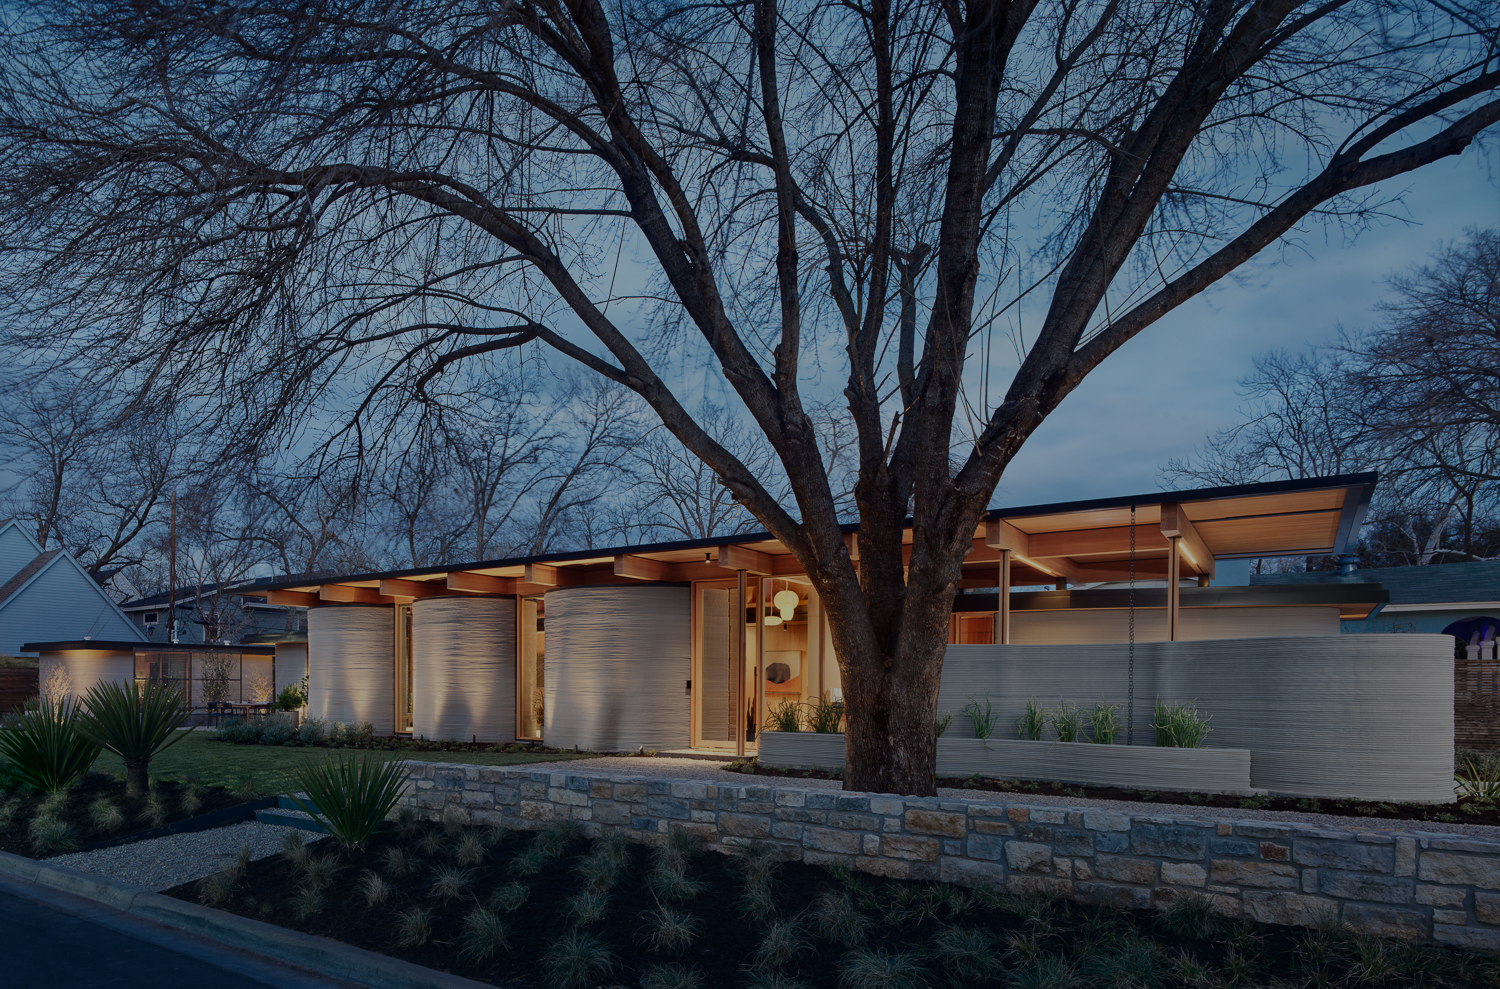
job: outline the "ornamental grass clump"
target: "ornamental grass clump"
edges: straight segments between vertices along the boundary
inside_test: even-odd
[[[413,874],[417,869],[419,860],[406,850],[397,846],[389,846],[382,852],[382,866],[386,873],[394,878],[401,878]]]
[[[646,924],[643,939],[651,951],[680,953],[692,944],[702,927],[700,920],[688,914],[676,911],[659,903],[657,909],[645,915]]]
[[[987,739],[993,736],[999,717],[992,704],[987,691],[982,702],[972,696],[961,711],[971,722],[974,739]]]
[[[482,837],[473,831],[466,833],[456,844],[454,850],[455,861],[462,866],[475,866],[482,862],[486,855],[487,848]]]
[[[46,815],[38,815],[28,823],[28,837],[31,846],[38,855],[49,855],[70,851],[78,847],[76,834],[71,826],[59,818]]]
[[[184,814],[190,816],[197,814],[202,807],[201,788],[194,782],[188,782],[182,788],[179,797],[179,807]]]
[[[43,697],[7,718],[0,730],[0,783],[6,788],[23,787],[45,793],[64,791],[84,776],[101,751],[100,744],[79,732],[81,717],[78,707],[65,701],[54,701]]]
[[[915,952],[888,953],[883,949],[856,949],[844,957],[839,982],[840,989],[923,989],[930,984],[928,972]]]
[[[1026,703],[1026,712],[1014,723],[1017,731],[1017,738],[1023,740],[1041,740],[1043,732],[1047,719],[1047,712],[1037,702],[1035,698],[1029,698]],[[969,713],[966,707],[965,714]]]
[[[1099,700],[1087,717],[1091,735],[1090,741],[1096,744],[1113,744],[1118,731],[1115,713],[1120,705]]]
[[[474,963],[481,963],[497,956],[508,950],[508,934],[503,921],[492,912],[482,907],[476,907],[465,918],[459,938],[460,947],[459,958]]]
[[[391,888],[384,878],[372,870],[367,869],[361,875],[356,886],[367,907],[373,907],[387,901],[391,894]]]
[[[942,928],[931,940],[929,951],[938,968],[948,974],[951,981],[966,985],[983,982],[991,978],[1001,967],[1000,955],[993,937],[984,931],[948,925]]]
[[[125,816],[118,806],[106,797],[98,797],[90,806],[89,810],[91,822],[97,830],[109,834],[117,833],[125,824]]]
[[[300,920],[305,920],[322,912],[326,904],[320,889],[309,886],[303,886],[298,889],[291,899],[291,903],[295,916]]]
[[[819,699],[810,703],[807,708],[806,724],[810,731],[816,733],[842,733],[846,705],[842,699],[831,699],[830,694],[824,693]]]
[[[800,732],[803,719],[802,704],[793,701],[785,700],[768,711],[766,723],[763,730],[770,731],[794,733]]]
[[[677,963],[649,965],[640,977],[640,989],[698,989],[702,983],[702,977],[696,969],[689,969]]]
[[[153,786],[148,792],[147,797],[137,814],[138,820],[154,828],[162,826],[168,818],[168,813],[158,793]]]
[[[342,847],[351,848],[361,845],[380,827],[403,793],[408,771],[398,762],[381,762],[369,756],[351,757],[334,756],[322,765],[306,764],[294,775],[297,782],[306,793],[308,803],[294,795],[291,799],[302,810],[318,821]]]
[[[1208,897],[1197,893],[1186,893],[1175,898],[1163,913],[1163,921],[1171,932],[1181,937],[1205,940],[1214,936],[1219,928],[1218,918]]]
[[[753,970],[767,971],[784,969],[800,956],[810,951],[812,947],[805,932],[801,915],[777,919],[768,925],[750,960],[750,965]]]
[[[1210,716],[1200,715],[1195,706],[1185,703],[1169,705],[1158,698],[1155,705],[1152,721],[1158,747],[1193,748],[1199,747],[1211,730],[1209,726]]]
[[[431,933],[434,912],[428,908],[414,906],[402,911],[398,914],[393,933],[397,944],[404,947],[416,947],[426,943]]]
[[[850,949],[864,943],[874,923],[860,911],[846,891],[824,891],[813,904],[812,915],[819,935]]]
[[[120,757],[125,767],[127,797],[141,799],[147,794],[149,761],[166,748],[188,737],[188,733],[179,730],[189,718],[190,711],[181,689],[161,680],[147,680],[143,686],[107,681],[96,684],[85,696],[77,726],[79,733]]]
[[[448,866],[435,869],[428,894],[444,903],[467,894],[472,887],[473,879],[473,870]]]
[[[512,913],[519,909],[527,900],[529,896],[529,888],[520,882],[510,882],[496,889],[490,899],[490,905],[502,913]]]
[[[1070,704],[1066,701],[1060,699],[1058,708],[1050,712],[1050,721],[1059,742],[1075,742],[1079,741],[1083,719],[1082,714],[1076,706]]]
[[[303,879],[304,884],[309,888],[320,890],[330,885],[335,875],[343,869],[334,855],[330,854],[322,856],[309,856],[302,867]]]
[[[446,839],[444,833],[440,831],[430,831],[422,836],[417,843],[418,850],[425,856],[432,857],[438,854],[446,844]]]
[[[577,926],[586,926],[599,922],[607,915],[610,899],[607,893],[586,891],[569,898],[567,902],[567,911]]]
[[[589,989],[599,983],[616,970],[618,964],[614,955],[602,941],[590,934],[572,931],[550,946],[542,957],[542,964],[549,984],[559,989]]]

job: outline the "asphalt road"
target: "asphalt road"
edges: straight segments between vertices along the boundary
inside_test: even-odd
[[[272,986],[282,989],[347,989],[348,984],[289,968],[267,958],[227,948],[186,933],[165,928],[66,893],[0,878],[0,984],[6,989],[124,987],[147,989],[244,989]]]

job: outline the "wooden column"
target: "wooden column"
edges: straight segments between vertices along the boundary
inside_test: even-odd
[[[1167,570],[1167,600],[1169,641],[1177,641],[1179,636],[1180,570],[1180,537],[1170,537]]]
[[[998,597],[994,633],[994,639],[997,644],[1009,644],[1011,638],[1010,621],[1010,604],[1009,591],[1011,580],[1011,550],[1001,549],[999,555],[998,581],[997,585]]]
[[[736,755],[743,758],[745,754],[745,714],[744,694],[746,615],[746,570],[737,570],[737,592],[732,621],[736,631],[731,666],[734,685],[731,695],[734,708],[732,727],[734,734]]]

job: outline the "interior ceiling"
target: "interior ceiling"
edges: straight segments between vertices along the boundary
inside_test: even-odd
[[[1137,578],[1166,577],[1170,543],[1163,531],[1163,504],[1179,506],[1180,576],[1189,577],[1213,571],[1213,559],[1328,554],[1349,533],[1374,484],[1372,475],[1320,487],[1276,491],[1259,484],[1251,491],[1183,492],[1135,504],[1133,544],[1129,504],[1083,505],[995,512],[975,529],[974,547],[964,566],[964,586],[995,586],[1000,545],[1011,551],[1011,585],[1023,586],[1058,582],[1083,583],[1126,579],[1133,570]],[[533,558],[531,563],[501,561],[394,575],[363,575],[277,588],[331,601],[386,603],[431,593],[539,593],[551,587],[639,580],[699,580],[732,577],[737,568],[763,576],[792,576],[802,570],[780,541],[764,538],[741,541],[730,539],[717,546],[622,549],[621,554],[576,558]],[[852,536],[845,539],[858,554]]]

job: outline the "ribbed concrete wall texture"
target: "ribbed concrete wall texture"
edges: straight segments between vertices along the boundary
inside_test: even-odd
[[[633,840],[660,844],[676,826],[722,849],[732,841],[755,839],[771,842],[784,860],[833,865],[894,878],[995,886],[1017,893],[1044,890],[1077,900],[1134,908],[1163,908],[1186,894],[1206,895],[1218,914],[1302,927],[1334,922],[1365,932],[1500,952],[1500,842],[1421,831],[1422,824],[1382,821],[1356,832],[1342,829],[1337,818],[1308,823],[1167,813],[1166,807],[1148,817],[1090,805],[1048,806],[1012,801],[959,801],[800,788],[788,780],[769,786],[605,775],[409,762],[412,780],[403,802],[431,821],[454,815],[466,823],[536,829],[553,820],[576,820],[591,834],[617,829]]]
[[[546,627],[545,742],[550,746],[605,751],[685,747],[689,744],[690,714],[686,685],[690,675],[691,592],[687,586],[648,585],[557,588],[546,593]]]
[[[285,686],[297,684],[308,671],[308,646],[306,642],[289,642],[275,644],[275,678],[274,689],[278,694]]]
[[[1438,635],[1312,637],[1137,643],[1134,653],[1134,743],[1154,745],[1150,722],[1155,700],[1192,703],[1212,720],[1205,746],[1251,750],[1251,785],[1275,794],[1446,803],[1453,799],[1452,759],[1454,732],[1452,639]],[[1065,700],[1087,710],[1100,700],[1118,704],[1119,743],[1126,740],[1130,656],[1127,644],[1087,646],[948,646],[936,709],[955,714],[950,733],[972,738],[972,723],[960,713],[968,701],[988,699],[1000,716],[996,734],[1015,738],[1014,725],[1031,697],[1047,708]]]
[[[412,714],[414,735],[436,740],[510,742],[516,739],[516,603],[514,598],[440,597],[414,600],[412,607]]]
[[[387,606],[348,605],[311,608],[308,612],[309,716],[347,724],[369,722],[378,736],[394,734],[394,608]]]

